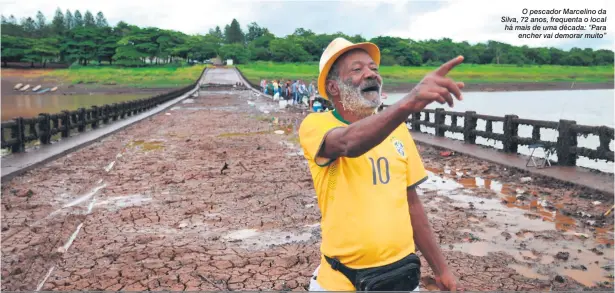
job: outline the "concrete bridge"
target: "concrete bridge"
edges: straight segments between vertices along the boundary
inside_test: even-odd
[[[320,239],[319,214],[310,175],[298,144],[296,130],[305,113],[295,109],[281,110],[267,98],[256,91],[232,87],[238,82],[246,82],[234,69],[217,68],[208,70],[199,83],[230,85],[223,89],[193,91],[149,112],[140,114],[121,126],[113,124],[75,137],[73,141],[53,144],[35,152],[2,159],[2,174],[14,174],[2,184],[2,290],[305,290],[312,272],[318,264]],[[467,290],[578,290],[592,287],[613,288],[613,277],[603,268],[613,264],[613,219],[604,215],[613,204],[612,195],[537,173],[527,173],[493,161],[460,153],[443,157],[436,143],[423,143],[419,136],[415,136],[431,178],[418,189],[448,262]],[[426,265],[421,287],[433,288],[433,274]]]

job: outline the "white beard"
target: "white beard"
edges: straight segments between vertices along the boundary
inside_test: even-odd
[[[348,84],[340,80],[338,83],[340,88],[340,101],[345,111],[350,112],[357,116],[362,118],[367,117],[375,113],[380,105],[382,104],[381,100],[382,86],[381,84],[378,91],[369,92],[365,94],[361,92],[360,87],[356,87],[351,84]]]

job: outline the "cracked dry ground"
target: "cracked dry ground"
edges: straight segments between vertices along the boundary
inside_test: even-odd
[[[204,92],[191,103],[184,103],[132,126],[101,141],[27,173],[2,186],[2,290],[264,290],[305,290],[312,272],[319,263],[319,216],[310,175],[297,144],[295,130],[304,114],[296,111],[276,112],[266,101],[254,98],[250,92]],[[463,156],[441,158],[435,148],[419,145],[431,178],[420,188],[430,220],[449,264],[467,290],[512,290],[585,289],[612,280],[601,267],[612,262],[612,220],[596,218],[612,201],[594,205],[595,198],[576,198],[574,193],[584,191],[535,179],[529,183],[519,183],[520,174]],[[432,272],[425,266],[422,287],[433,288]],[[573,232],[585,232],[589,239],[579,239]],[[558,202],[554,212],[547,207],[549,202]],[[595,215],[591,218],[576,215],[581,211]],[[285,135],[274,134],[274,130],[285,130]],[[540,207],[534,198],[540,196]]]

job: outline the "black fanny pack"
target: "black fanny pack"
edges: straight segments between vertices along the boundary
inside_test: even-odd
[[[421,265],[419,257],[414,253],[394,263],[379,267],[360,269],[353,269],[346,266],[336,259],[331,258],[325,255],[325,258],[334,270],[338,271],[345,275],[354,286],[357,291],[413,291],[419,285],[420,275],[420,267]]]

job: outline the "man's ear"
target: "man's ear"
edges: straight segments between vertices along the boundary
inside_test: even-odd
[[[326,83],[326,89],[329,94],[333,96],[338,96],[339,94],[339,87],[337,82],[333,80],[327,80]],[[331,98],[330,96],[329,98]]]

